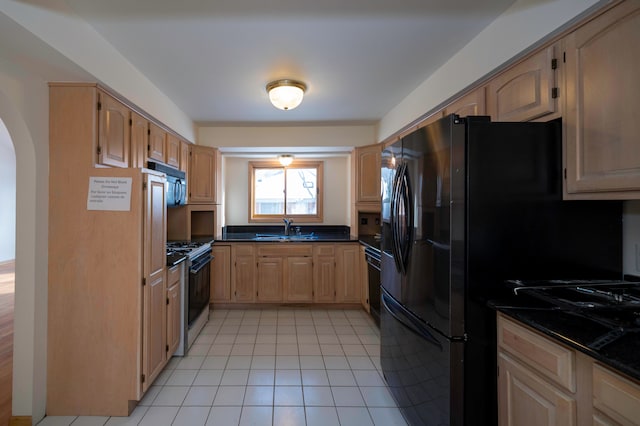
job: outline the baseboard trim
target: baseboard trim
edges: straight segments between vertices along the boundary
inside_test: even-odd
[[[32,416],[12,416],[9,420],[8,426],[32,426]]]

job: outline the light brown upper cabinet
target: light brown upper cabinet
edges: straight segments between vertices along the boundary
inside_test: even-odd
[[[99,132],[97,151],[97,164],[124,168],[129,167],[130,139],[130,128],[129,124],[130,116],[130,109],[120,102],[102,91],[98,92]]]
[[[559,62],[556,55],[559,49],[556,44],[544,49],[497,76],[488,83],[486,96],[487,100],[487,112],[492,117],[492,121],[530,121],[544,116],[548,120],[556,117],[550,115],[558,113],[558,90],[556,86],[556,69]]]
[[[184,172],[188,175],[189,165],[189,146],[192,145],[187,142],[181,140],[180,143],[180,164],[179,169]]]
[[[217,149],[204,146],[192,145],[189,147],[190,153],[190,157],[188,181],[188,199],[190,204],[216,204],[216,193],[215,189],[216,177],[216,163]]]
[[[640,109],[640,4],[636,1],[625,2],[601,15],[567,36],[565,40],[566,56],[566,187],[565,198],[622,199],[640,199],[640,145],[638,138],[640,127],[638,116]]]
[[[452,114],[456,114],[461,117],[482,115],[486,115],[486,106],[485,87],[481,87],[449,104],[444,110],[444,116]]]
[[[147,151],[149,132],[149,124],[148,120],[139,114],[131,111],[131,145],[130,166],[133,168],[145,168],[147,165]]]
[[[356,162],[356,203],[376,203],[378,211],[380,209],[381,195],[380,176],[382,143],[355,148]]]
[[[148,158],[156,160],[161,162],[165,162],[165,148],[167,135],[166,131],[154,123],[149,123],[149,135],[148,154]]]
[[[178,168],[180,167],[180,161],[181,147],[180,140],[175,136],[171,134],[167,134],[166,140],[165,153],[165,162],[169,165]]]

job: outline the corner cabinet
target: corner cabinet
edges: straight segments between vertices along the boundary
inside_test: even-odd
[[[361,303],[360,276],[359,258],[360,259],[359,243],[345,243],[343,244],[337,244],[335,249],[336,257],[336,276],[335,280],[336,296],[336,302],[341,303]]]
[[[355,148],[356,164],[356,177],[355,181],[356,187],[356,203],[371,203],[379,212],[381,199],[381,174],[381,160],[382,144],[375,144],[372,145]]]
[[[231,254],[232,270],[231,278],[232,284],[232,296],[234,301],[239,302],[254,302],[256,295],[256,269],[255,247],[251,244],[236,244],[232,246]]]
[[[619,199],[640,199],[640,145],[637,140],[640,129],[638,114],[640,107],[640,42],[640,2],[627,0],[594,19],[567,36],[565,40],[566,56],[566,198]]]
[[[231,301],[231,246],[221,245],[216,243],[212,247],[212,254],[214,258],[211,264],[211,280],[210,303],[219,302],[223,302],[225,303]]]
[[[192,145],[189,148],[189,154],[190,158],[189,162],[188,189],[188,200],[189,204],[216,204],[216,163],[218,150],[214,148],[204,146]]]

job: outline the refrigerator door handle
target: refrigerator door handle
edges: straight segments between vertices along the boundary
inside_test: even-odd
[[[400,235],[399,244],[399,248],[403,272],[407,270],[411,245],[413,226],[413,213],[411,193],[411,188],[407,164],[404,162],[399,173],[399,194],[402,198],[403,208],[404,206],[403,224],[399,227],[402,232]]]
[[[382,305],[389,314],[402,325],[414,334],[428,341],[442,350],[442,344],[437,340],[421,325],[415,323],[416,320],[413,320],[405,314],[405,309],[387,296],[383,290],[381,297]],[[407,321],[402,321],[404,317]]]
[[[399,239],[399,233],[400,227],[398,222],[399,206],[398,200],[400,188],[400,174],[398,170],[394,179],[391,200],[391,216],[390,220],[391,230],[391,243],[392,253],[397,271],[403,274],[405,273],[404,266],[401,259],[401,253]]]

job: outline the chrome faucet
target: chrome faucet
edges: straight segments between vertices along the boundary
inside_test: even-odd
[[[289,236],[290,228],[292,222],[293,224],[293,220],[291,219],[283,218],[284,224],[285,222],[284,234],[285,236]]]

